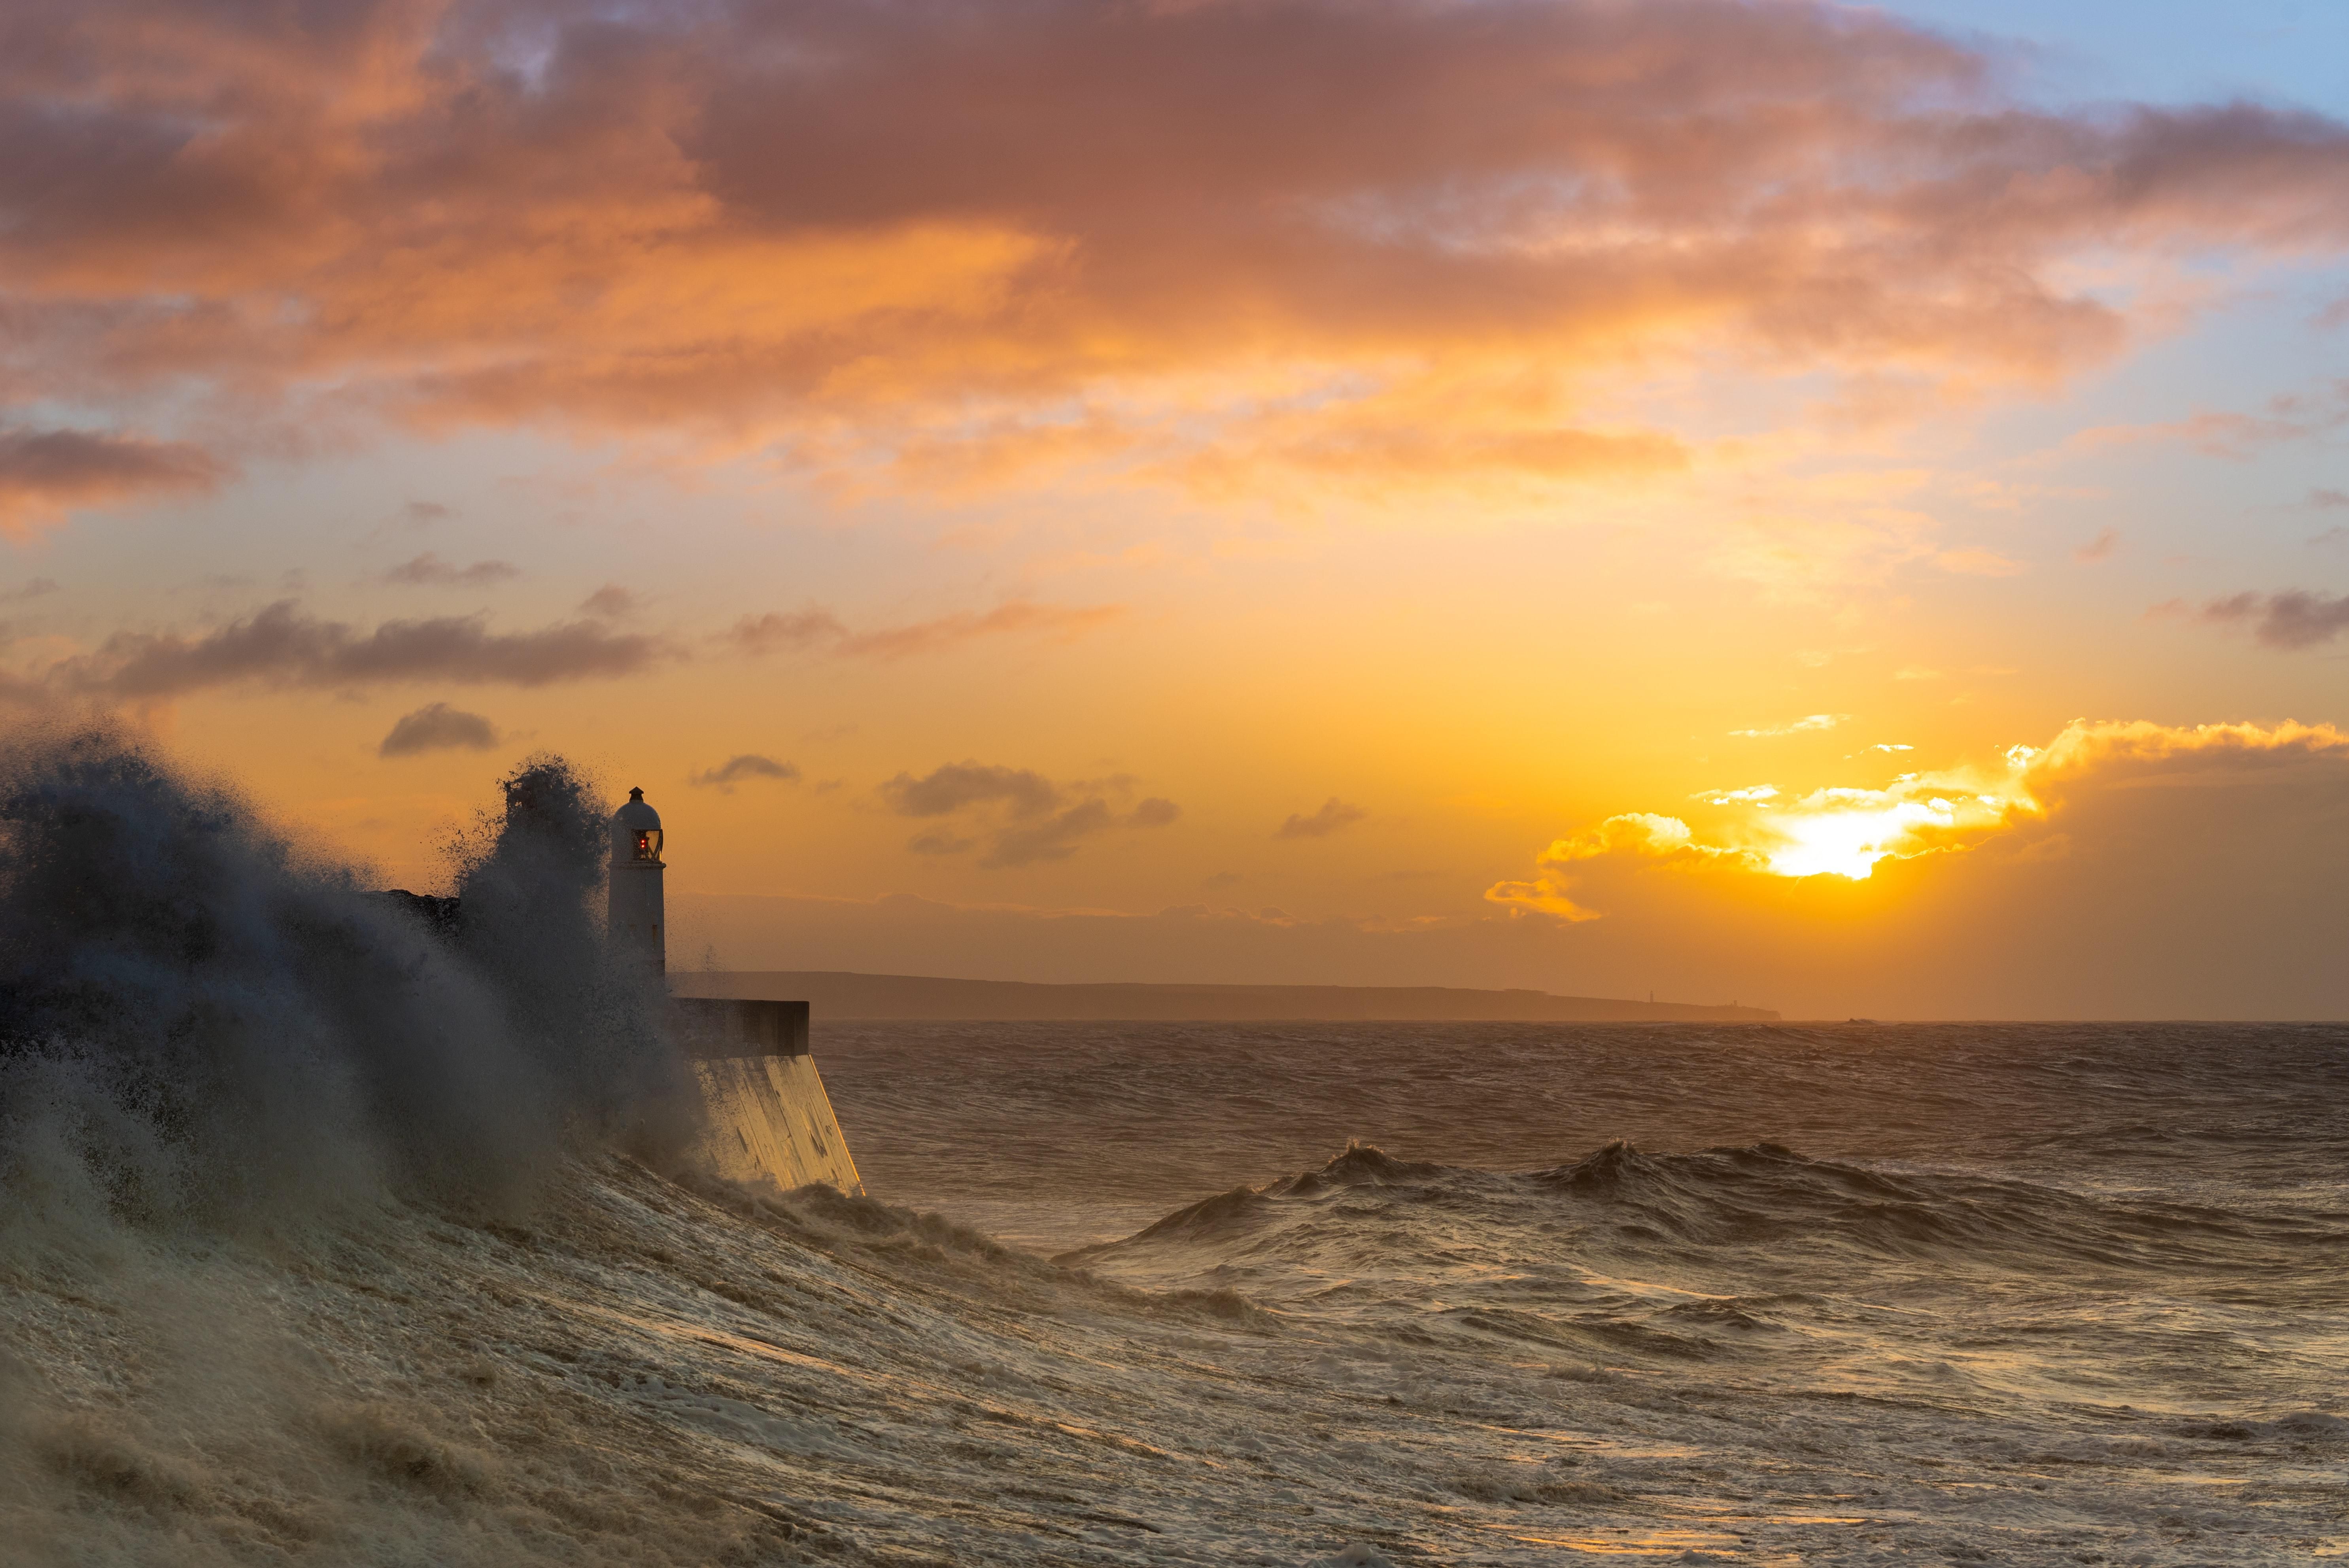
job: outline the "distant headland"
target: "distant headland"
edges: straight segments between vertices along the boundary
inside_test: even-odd
[[[837,972],[672,971],[667,977],[672,994],[682,996],[736,997],[789,995],[806,999],[818,1020],[919,1019],[983,1021],[1358,1021],[1769,1022],[1780,1018],[1776,1010],[1734,1005],[1716,1006],[1558,995],[1528,989],[1485,990],[1435,986],[1386,987],[1266,985],[1043,984]]]

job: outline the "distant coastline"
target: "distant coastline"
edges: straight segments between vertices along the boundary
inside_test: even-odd
[[[814,1020],[1120,1021],[1353,1021],[1770,1022],[1781,1016],[1767,1008],[1558,995],[1527,989],[1238,985],[1045,984],[824,971],[672,971],[669,986],[676,995],[787,998],[809,1001]]]

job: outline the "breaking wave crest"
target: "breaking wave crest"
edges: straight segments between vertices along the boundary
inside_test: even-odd
[[[1997,1365],[1997,1385],[2009,1395],[2065,1364],[2096,1364],[2133,1342],[2141,1366],[2185,1378],[2209,1347],[2205,1333],[2179,1334],[2171,1315],[2181,1299],[2220,1319],[2246,1304],[2322,1315],[2343,1305],[2332,1259],[2349,1247],[2349,1217],[2326,1209],[2231,1209],[2140,1195],[2099,1195],[1951,1169],[1890,1169],[1809,1158],[1772,1142],[1688,1152],[1646,1152],[1619,1140],[1570,1163],[1514,1173],[1406,1161],[1359,1142],[1317,1168],[1187,1204],[1127,1238],[1061,1253],[1061,1261],[1167,1289],[1228,1289],[1279,1315],[1327,1316],[1411,1343],[1517,1345],[1523,1352],[1663,1367],[1700,1360],[1798,1383],[1809,1377],[1911,1398],[1919,1367],[1986,1392],[1960,1373],[1940,1319],[1970,1293],[1982,1317],[1968,1360]]]
[[[1375,1214],[1382,1219],[1424,1212],[1503,1223],[1532,1216],[1577,1224],[1579,1243],[1605,1250],[1692,1246],[1717,1258],[1724,1249],[1754,1248],[1781,1256],[1791,1247],[1847,1247],[1922,1261],[2061,1256],[2116,1267],[2232,1266],[2240,1249],[2334,1248],[2349,1243],[2349,1217],[2254,1213],[2170,1202],[2114,1200],[1951,1171],[1889,1171],[1807,1157],[1773,1142],[1684,1153],[1651,1153],[1618,1140],[1577,1161],[1520,1174],[1399,1160],[1371,1145],[1354,1143],[1323,1165],[1257,1188],[1237,1188],[1179,1209],[1129,1239],[1067,1253],[1082,1258],[1174,1243],[1211,1248],[1253,1243],[1289,1224],[1325,1221],[1336,1230]]]

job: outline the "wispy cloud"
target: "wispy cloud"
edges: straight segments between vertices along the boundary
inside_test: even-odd
[[[0,428],[0,536],[19,537],[78,507],[104,505],[209,490],[230,476],[230,466],[194,444],[70,428],[35,429]]]
[[[1777,799],[1781,792],[1774,786],[1766,784],[1701,793],[1695,798],[1710,804],[1718,805],[1744,804],[1757,805]]]
[[[2329,642],[2349,629],[2349,593],[2336,597],[2305,591],[2291,590],[2267,594],[2247,592],[2207,602],[2199,612],[2199,618],[2208,623],[2250,625],[2255,639],[2264,646],[2292,652]]]
[[[2317,488],[2311,490],[2304,504],[2311,510],[2327,511],[2349,509],[2349,491],[2329,488]],[[2308,542],[2314,545],[2330,544],[2349,537],[2349,525],[2335,525],[2311,538]]]
[[[2024,564],[1988,549],[1971,547],[1937,552],[1932,557],[1933,563],[1942,571],[1960,575],[1999,577],[2019,575],[2029,570]]]
[[[1064,642],[1107,624],[1124,614],[1118,605],[1075,606],[1014,601],[989,611],[958,613],[904,625],[853,630],[830,611],[820,607],[742,617],[723,639],[738,652],[753,656],[779,652],[816,651],[844,656],[889,660],[945,652],[973,642],[1000,636],[1027,634]]]
[[[967,761],[944,765],[921,777],[902,772],[880,786],[880,797],[891,810],[908,817],[940,818],[977,812],[977,820],[968,830],[944,827],[926,830],[907,841],[910,851],[926,855],[953,855],[977,849],[984,837],[988,847],[979,863],[988,868],[1010,868],[1067,859],[1088,839],[1119,829],[1145,830],[1168,827],[1180,819],[1180,807],[1164,798],[1145,798],[1125,811],[1112,806],[1109,793],[1123,793],[1129,780],[1108,780],[1106,787],[1059,785],[1034,770]]]
[[[1173,801],[1161,798],[1145,798],[1128,811],[1119,812],[1097,796],[1074,804],[1040,821],[1019,824],[998,834],[981,864],[989,867],[1013,867],[1064,859],[1074,853],[1081,841],[1113,829],[1148,830],[1168,827],[1180,819],[1180,810]]]
[[[485,560],[460,566],[444,561],[429,551],[382,573],[379,579],[386,583],[417,586],[479,586],[516,578],[521,574],[518,567],[500,560]]]
[[[1063,641],[1102,626],[1124,614],[1120,605],[1065,606],[1016,601],[981,614],[960,613],[911,624],[845,634],[835,646],[842,655],[888,659],[944,651],[976,640],[1013,634],[1033,634]]]
[[[1830,730],[1849,719],[1849,715],[1822,713],[1810,715],[1783,725],[1728,731],[1732,737],[1754,738],[1781,737],[1804,733]]]
[[[2116,528],[2108,526],[2101,530],[2093,540],[2075,548],[2072,553],[2075,562],[2081,564],[2096,564],[2110,559],[2117,552],[2121,539],[2120,531]]]
[[[739,754],[716,768],[688,774],[688,783],[696,787],[716,788],[722,793],[731,793],[736,785],[756,779],[795,781],[802,778],[802,770],[793,763],[774,759],[760,754]]]
[[[2256,412],[2205,411],[2174,421],[2140,425],[2095,427],[2075,435],[2070,445],[2091,448],[2153,441],[2178,442],[2211,457],[2247,459],[2264,448],[2318,438],[2349,426],[2349,378],[2333,380],[2312,391],[2277,395]]]
[[[1060,800],[1060,788],[1035,770],[968,762],[943,765],[921,778],[902,772],[880,786],[881,798],[898,814],[917,817],[942,816],[981,803],[1004,803],[1016,816],[1030,816],[1049,810]]]
[[[501,735],[489,718],[436,702],[401,717],[378,747],[378,756],[389,758],[443,749],[489,750],[500,744]]]
[[[623,585],[613,583],[604,585],[589,594],[578,606],[581,613],[606,620],[626,618],[636,614],[640,608],[638,594]]]
[[[662,660],[667,650],[652,637],[615,634],[592,623],[564,623],[521,633],[495,633],[479,616],[383,622],[369,631],[305,614],[289,599],[205,634],[118,633],[93,653],[63,660],[46,672],[47,685],[66,693],[123,700],[157,700],[245,682],[282,686],[348,687],[428,681],[538,686],[568,681],[616,678],[646,672]]]
[[[771,613],[741,618],[722,638],[737,653],[759,657],[777,652],[799,651],[835,643],[848,634],[845,627],[830,611],[815,608],[786,614]]]
[[[1367,818],[1368,810],[1332,796],[1312,813],[1306,815],[1291,814],[1273,831],[1275,840],[1311,839],[1327,837]]]

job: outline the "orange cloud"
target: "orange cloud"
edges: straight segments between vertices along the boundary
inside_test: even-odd
[[[2126,302],[2067,285],[2065,263],[2093,252],[2157,267],[2187,250],[2287,254],[2349,247],[2349,128],[2260,106],[2066,115],[2017,107],[1979,53],[1876,13],[1815,5],[1292,0],[1165,5],[1050,0],[1003,7],[844,3],[586,14],[502,0],[450,5],[341,0],[291,10],[151,0],[18,8],[0,40],[0,256],[15,345],[0,409],[38,395],[117,407],[212,407],[183,434],[220,450],[305,429],[543,426],[582,434],[655,432],[894,483],[966,483],[1079,459],[1218,490],[1277,482],[1342,489],[1493,475],[1537,486],[1683,464],[1682,438],[1622,423],[1599,405],[1609,375],[1703,355],[1874,385],[2045,380],[2116,352],[2130,330]],[[39,505],[129,494],[121,478]]]
[[[1537,859],[1542,874],[1533,882],[1505,882],[1493,885],[1484,895],[1488,902],[1552,915],[1572,923],[1599,919],[1602,913],[1578,905],[1568,894],[1568,884],[1571,868],[1578,862],[1609,857],[1683,865],[1722,859],[1743,860],[1740,851],[1698,844],[1687,824],[1679,819],[1649,813],[1624,813],[1606,820],[1594,827],[1552,843]]]

